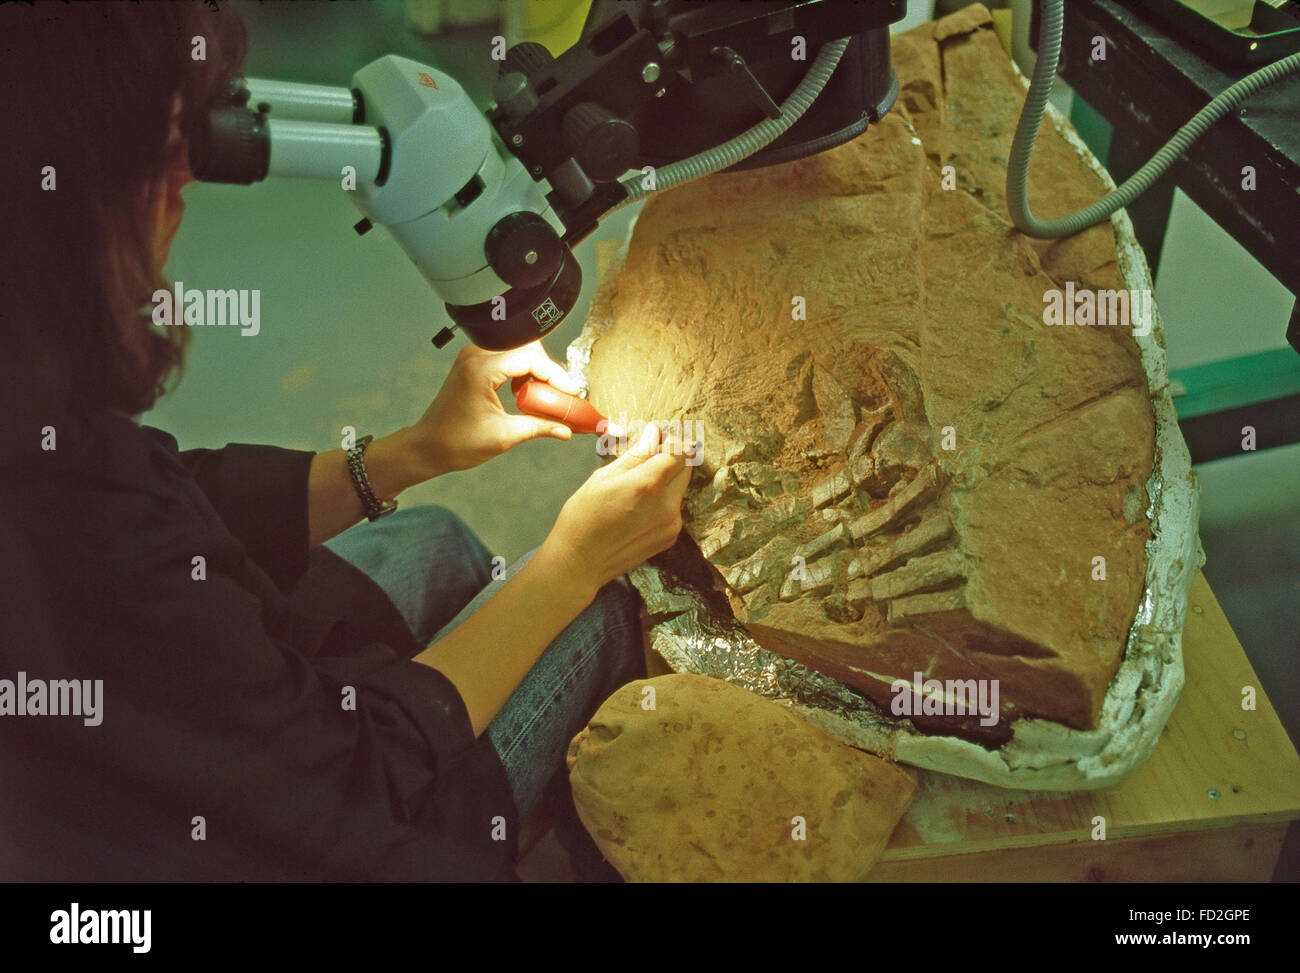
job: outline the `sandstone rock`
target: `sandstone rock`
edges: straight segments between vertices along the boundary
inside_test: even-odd
[[[604,292],[610,324],[594,343],[585,373],[594,406],[610,416],[703,422],[704,457],[687,496],[687,531],[715,566],[736,616],[763,646],[822,670],[887,705],[894,678],[998,679],[1004,717],[1037,716],[1083,730],[1094,727],[1143,589],[1155,428],[1144,371],[1126,327],[1049,327],[1043,321],[1044,295],[1072,280],[1078,288],[1123,289],[1111,226],[1104,223],[1066,241],[1029,241],[1010,226],[1003,197],[1006,157],[1024,94],[980,7],[893,39],[902,93],[895,109],[858,139],[813,157],[755,171],[718,174],[652,198],[638,220],[623,269]],[[1051,126],[1039,133],[1030,190],[1039,214],[1062,214],[1102,195],[1103,185]],[[830,514],[850,532],[849,544],[806,560],[814,586],[790,586],[790,551],[822,543]],[[723,470],[739,485],[725,500],[716,485]],[[791,319],[794,297],[806,300],[807,321]],[[943,166],[958,171],[957,189],[943,189]],[[1106,580],[1092,580],[1096,557],[1105,558]]]
[[[916,780],[908,771],[838,742],[780,705],[722,681],[690,674],[671,674],[629,684],[610,697],[570,745],[567,763],[578,815],[607,859],[629,881],[853,881],[865,878],[911,800]],[[654,688],[654,709],[645,709],[645,686]]]

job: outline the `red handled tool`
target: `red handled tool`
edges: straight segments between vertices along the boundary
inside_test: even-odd
[[[566,425],[575,433],[596,433],[598,424],[607,421],[587,400],[564,392],[543,381],[522,376],[513,379],[511,386],[518,408],[524,413],[561,422]]]

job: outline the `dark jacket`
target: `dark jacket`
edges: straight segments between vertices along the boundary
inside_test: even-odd
[[[489,880],[508,876],[516,853],[517,815],[502,765],[485,733],[477,740],[455,687],[436,670],[408,660],[420,650],[393,604],[371,580],[323,547],[309,553],[306,496],[310,453],[254,445],[178,453],[172,437],[111,414],[82,419],[66,416],[23,417],[6,432],[0,455],[0,680],[102,679],[102,724],[92,727],[76,716],[0,716],[0,880]],[[44,427],[54,426],[55,450],[41,449]],[[355,688],[355,710],[344,707],[345,686]],[[196,580],[195,557],[205,559],[206,580]]]

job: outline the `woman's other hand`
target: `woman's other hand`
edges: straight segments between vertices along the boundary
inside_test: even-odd
[[[427,478],[447,472],[472,468],[527,440],[544,437],[569,440],[573,432],[561,423],[533,416],[509,414],[502,406],[496,391],[513,377],[531,375],[573,395],[580,391],[561,366],[547,356],[539,341],[508,352],[490,352],[468,344],[458,355],[446,380],[424,416],[408,430],[407,440]]]
[[[612,462],[595,471],[564,505],[554,526],[535,558],[593,598],[600,587],[671,546],[682,529],[681,503],[692,473],[680,444],[662,444],[659,427],[649,423],[635,445]]]

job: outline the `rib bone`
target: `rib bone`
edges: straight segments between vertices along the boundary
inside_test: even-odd
[[[879,532],[895,523],[914,506],[930,499],[937,493],[940,483],[940,473],[935,466],[927,466],[922,469],[911,483],[891,497],[881,506],[859,518],[850,525],[853,538],[859,540]]]
[[[849,473],[845,470],[841,470],[816,483],[812,489],[812,501],[814,508],[821,508],[841,499],[848,494],[852,487]]]
[[[851,562],[848,568],[849,580],[875,575],[895,562],[908,558],[942,542],[952,535],[952,525],[945,513],[927,515],[917,526],[901,535],[891,544],[865,551]]]
[[[965,587],[959,587],[953,589],[935,592],[917,594],[897,599],[889,602],[887,615],[889,623],[894,624],[915,616],[959,609],[965,606]]]
[[[847,528],[842,524],[836,524],[834,527],[817,537],[796,548],[794,554],[809,559],[820,556],[840,546],[850,544],[850,535]]]
[[[807,597],[827,593],[834,587],[834,583],[844,562],[847,552],[840,552],[839,556],[834,555],[806,565],[802,579],[796,579],[792,573],[783,582],[780,594],[781,599],[787,601],[800,597]]]
[[[885,601],[911,594],[942,587],[965,579],[965,557],[959,550],[946,550],[913,559],[896,569],[870,579],[872,597],[878,601]]]

